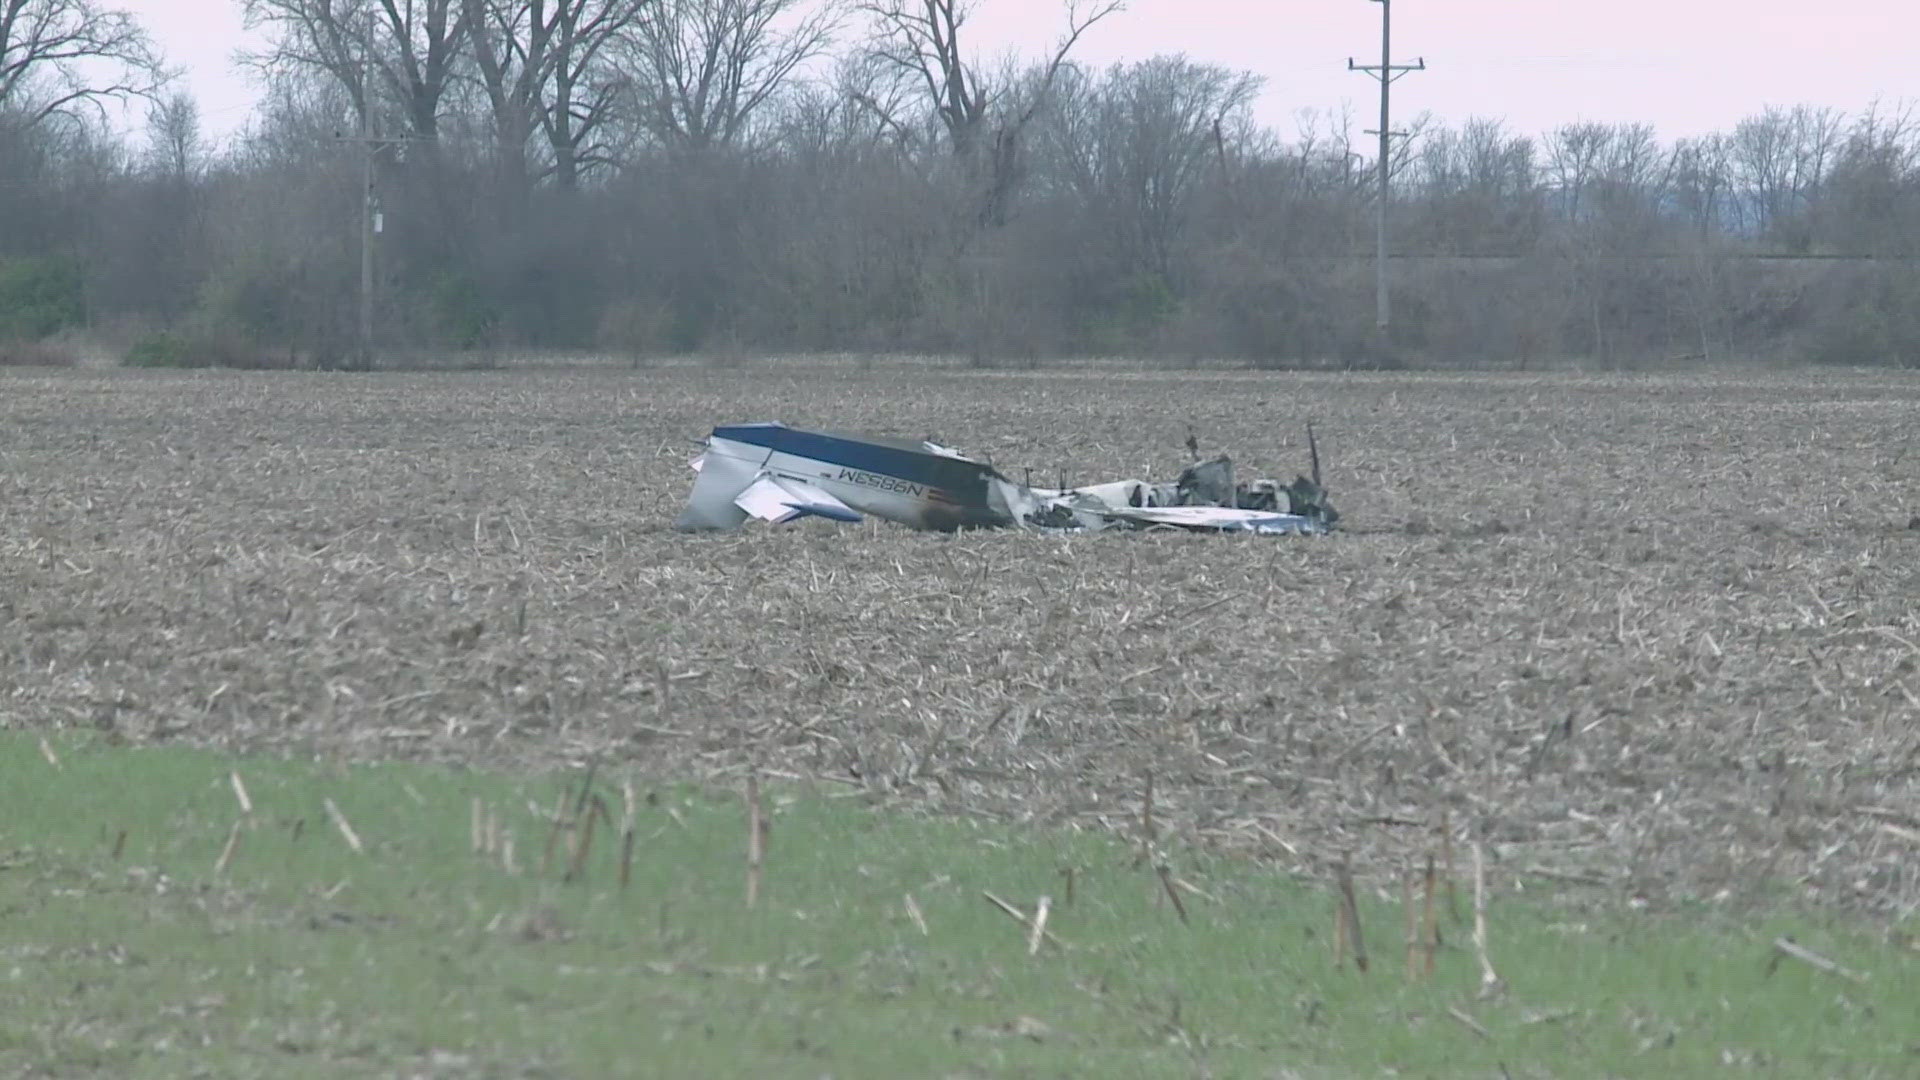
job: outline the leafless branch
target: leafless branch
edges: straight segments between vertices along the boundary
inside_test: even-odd
[[[0,106],[24,116],[31,127],[57,116],[75,116],[81,106],[103,116],[105,102],[153,96],[173,78],[144,29],[125,11],[103,7],[95,0],[3,0],[0,4]]]

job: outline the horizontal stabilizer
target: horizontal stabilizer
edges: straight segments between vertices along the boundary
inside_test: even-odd
[[[763,473],[733,500],[738,507],[751,515],[773,523],[784,523],[806,516],[818,516],[844,522],[861,521],[860,515],[831,494],[805,481]]]

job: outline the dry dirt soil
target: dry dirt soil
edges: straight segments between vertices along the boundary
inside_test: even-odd
[[[942,812],[1137,830],[1148,770],[1160,837],[1254,854],[1318,875],[1345,856],[1375,875],[1434,849],[1442,819],[1453,846],[1483,840],[1497,874],[1564,893],[1664,904],[1777,900],[1910,912],[1920,898],[1920,378],[1892,374],[1732,373],[1644,376],[1150,372],[1089,366],[1022,372],[801,361],[738,366],[372,375],[0,371],[0,725],[360,758],[400,756],[534,768],[587,762],[681,778],[731,776],[751,765]],[[1185,435],[1284,479],[1306,466],[1302,422],[1313,419],[1346,533],[1323,539],[914,533],[894,526],[811,523],[706,538],[673,533],[697,440],[715,423],[763,419],[937,438],[1045,482],[1169,476],[1186,460]]]

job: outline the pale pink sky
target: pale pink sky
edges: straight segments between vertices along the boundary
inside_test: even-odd
[[[1856,111],[1876,100],[1920,102],[1920,14],[1909,0],[1851,0],[1816,4],[1800,0],[1399,0],[1393,6],[1396,61],[1425,56],[1430,70],[1405,77],[1394,86],[1396,122],[1424,110],[1449,123],[1475,116],[1502,117],[1519,132],[1536,133],[1578,119],[1652,122],[1663,139],[1723,129],[1767,105],[1816,104]],[[1298,110],[1353,108],[1356,129],[1370,126],[1377,93],[1366,75],[1345,71],[1346,58],[1377,61],[1379,6],[1366,0],[1132,0],[1128,9],[1091,30],[1077,56],[1099,64],[1174,52],[1267,76],[1259,118],[1289,134]],[[208,133],[222,136],[246,122],[255,91],[231,65],[231,53],[245,43],[237,0],[115,0],[141,17],[174,63],[188,69],[186,87],[201,100]],[[979,0],[973,24],[976,48],[990,56],[1011,48],[1030,55],[1046,48],[1063,23],[1056,0]]]

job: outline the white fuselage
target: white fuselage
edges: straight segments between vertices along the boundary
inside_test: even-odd
[[[860,513],[920,528],[956,505],[952,497],[938,487],[866,469],[798,455],[717,436],[709,440],[689,509],[689,515],[703,519],[697,522],[708,527],[731,528],[740,525],[748,516],[731,501],[762,473],[798,480],[818,487]]]

